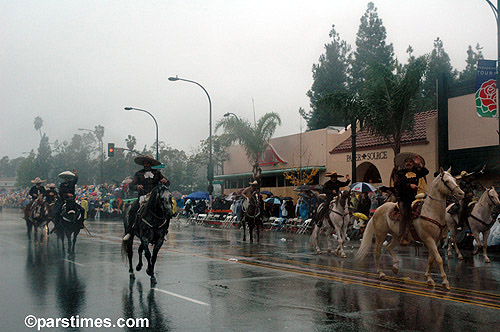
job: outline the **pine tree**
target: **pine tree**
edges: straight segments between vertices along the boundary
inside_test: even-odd
[[[459,81],[474,80],[476,76],[477,64],[479,59],[484,59],[482,52],[482,47],[477,43],[474,51],[471,45],[468,46],[466,63],[466,67],[459,75]]]
[[[365,13],[361,18],[361,23],[358,30],[356,40],[356,49],[354,53],[354,60],[352,64],[352,72],[353,86],[356,91],[360,89],[366,78],[367,67],[374,63],[377,63],[385,67],[391,67],[394,63],[394,55],[393,44],[386,44],[386,30],[381,19],[379,17],[374,3],[370,2]]]

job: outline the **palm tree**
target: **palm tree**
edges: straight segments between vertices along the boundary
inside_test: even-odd
[[[228,140],[232,143],[238,142],[244,149],[248,159],[253,167],[253,171],[254,180],[257,180],[259,176],[259,160],[266,149],[269,141],[273,135],[278,125],[281,125],[281,120],[279,115],[274,112],[270,112],[261,117],[252,125],[248,120],[239,118],[235,116],[229,117],[225,117],[216,124],[216,132],[219,128],[223,128]]]
[[[34,120],[34,126],[35,130],[39,131],[40,137],[42,138],[41,128],[43,125],[43,119],[39,116],[37,116]]]

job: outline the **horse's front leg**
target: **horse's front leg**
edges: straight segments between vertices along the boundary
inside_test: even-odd
[[[72,246],[71,253],[74,258],[75,255],[75,246],[77,238],[77,237],[79,234],[80,230],[78,230],[80,229],[76,230],[73,234]]]
[[[383,239],[379,239],[376,235],[375,252],[374,250],[376,266],[379,279],[384,280],[386,279],[386,275],[383,272],[380,266],[380,261],[381,251],[383,244]]]
[[[456,239],[457,232],[456,227],[454,224],[452,227],[449,227],[450,231],[450,237],[448,243],[448,256],[451,257],[451,247],[452,243],[453,245],[455,248],[455,249],[458,259],[462,260],[464,259],[458,247],[458,245]]]
[[[31,242],[32,223],[31,225],[31,223],[29,219],[29,218],[26,219],[27,233],[28,238]]]
[[[244,218],[242,221],[243,237],[243,241],[246,241],[246,221]]]
[[[156,277],[155,279],[154,273],[154,269],[157,258],[158,253],[164,241],[164,237],[162,235],[155,244],[153,250],[151,261],[152,265],[152,272],[153,272],[151,276],[151,286],[153,286],[157,284]]]
[[[138,263],[136,267],[136,270],[139,271],[141,270],[143,266],[142,257],[144,249],[142,242],[141,243],[139,246],[138,251],[139,260]]]
[[[437,248],[437,244],[435,240],[431,238],[428,238],[427,241],[424,240],[427,246],[429,251],[429,255],[432,256],[438,265],[443,281],[442,285],[448,290],[450,289],[449,280],[448,282],[447,276],[444,270],[443,264],[443,260]],[[432,279],[430,275],[430,269],[432,265],[432,261],[429,257],[429,261],[428,270],[426,274],[428,278],[428,284],[430,279],[433,283]]]
[[[335,231],[337,235],[337,237],[338,245],[334,252],[335,255],[337,256],[340,251],[340,253],[342,258],[346,258],[346,255],[343,249],[343,245],[344,237],[343,231],[340,226],[336,223],[334,223]]]
[[[154,276],[154,271],[151,259],[151,253],[149,249],[148,243],[148,239],[145,237],[141,237],[141,241],[145,255],[148,265],[146,272],[150,277]]]
[[[260,219],[258,223],[256,223],[257,242],[258,243],[260,243],[260,232],[261,224]]]
[[[487,255],[487,243],[490,232],[490,229],[489,229],[483,232],[483,254],[485,262],[486,263],[490,263],[490,260]]]
[[[315,249],[317,254],[320,255],[322,254],[321,250],[318,243],[319,243],[318,239],[320,232],[320,227],[317,225],[316,224],[310,238],[311,244],[311,248],[313,248]]]
[[[253,230],[255,226],[255,220],[253,220],[251,224],[249,221],[248,225],[249,231],[250,243],[253,243]]]
[[[399,242],[396,235],[394,234],[392,237],[391,241],[386,247],[391,256],[393,260],[393,265],[392,270],[394,274],[398,274],[399,270],[399,262],[397,257],[393,249]]]

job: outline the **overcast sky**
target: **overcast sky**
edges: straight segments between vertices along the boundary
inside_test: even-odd
[[[170,82],[167,78],[174,75],[199,82],[206,88],[212,99],[214,124],[227,112],[233,112],[242,117],[253,119],[253,98],[257,117],[271,111],[279,113],[284,123],[275,134],[281,136],[300,132],[299,107],[310,109],[306,93],[312,85],[312,66],[324,51],[324,44],[329,42],[328,34],[333,23],[341,37],[354,47],[361,16],[366,10],[368,1],[351,0],[265,1],[246,0],[112,1],[99,0],[91,1],[0,0],[0,156],[6,155],[13,158],[38,147],[40,137],[33,127],[34,117],[41,116],[45,122],[42,131],[47,133],[51,142],[69,140],[78,128],[92,128],[99,124],[105,127],[104,143],[115,142],[117,146],[124,146],[128,134],[137,136],[139,149],[155,141],[154,121],[145,113],[123,111],[125,106],[147,109],[156,116],[160,131],[160,139],[173,147],[191,151],[208,135],[208,99],[198,86],[184,82]],[[464,69],[467,46],[481,44],[486,59],[497,59],[496,23],[492,12],[485,0],[379,0],[374,2],[398,58],[405,63],[407,45],[412,45],[417,56],[431,51],[435,37],[441,38],[455,68]]]

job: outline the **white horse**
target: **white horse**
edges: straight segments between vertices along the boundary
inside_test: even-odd
[[[446,195],[452,195],[461,199],[464,197],[464,193],[456,183],[455,178],[448,172],[451,170],[445,171],[441,168],[440,173],[431,183],[426,197],[423,202],[420,216],[413,220],[413,224],[417,234],[427,247],[429,251],[428,266],[426,274],[428,285],[434,287],[435,283],[431,276],[431,268],[435,260],[438,264],[443,280],[443,287],[450,289],[449,282],[443,268],[443,260],[439,253],[437,245],[444,235],[444,231],[446,227],[445,219],[446,205]],[[399,242],[398,238],[399,234],[400,222],[392,220],[389,216],[390,212],[396,207],[397,203],[385,203],[376,210],[366,227],[360,248],[356,254],[357,259],[365,257],[368,253],[372,243],[372,239],[374,234],[376,239],[375,244],[375,258],[378,274],[380,279],[384,279],[385,275],[380,268],[380,256],[383,243],[388,233],[392,234],[392,239],[387,248],[393,259],[393,272],[397,275],[399,268],[399,263],[393,249]]]
[[[322,221],[322,226],[315,225],[310,238],[310,242],[311,248],[315,248],[317,254],[321,254],[322,252],[318,244],[318,238],[321,231],[325,231],[326,235],[328,247],[328,253],[332,253],[332,243],[334,229],[337,236],[338,245],[334,252],[335,256],[340,252],[342,258],[346,257],[343,247],[343,243],[346,239],[347,228],[349,221],[346,201],[347,202],[350,195],[350,190],[343,190],[335,201],[330,202],[329,211]],[[320,210],[321,206],[317,209]]]

